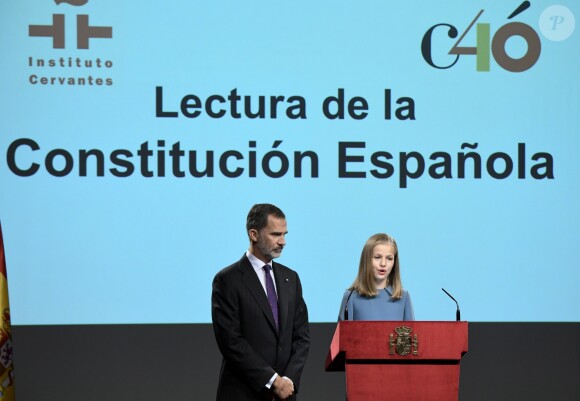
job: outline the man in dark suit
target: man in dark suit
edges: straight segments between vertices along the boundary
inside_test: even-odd
[[[246,227],[250,242],[249,249],[240,260],[218,272],[213,280],[212,301],[212,318],[215,338],[223,356],[216,401],[296,400],[301,374],[307,358],[310,340],[307,309],[302,294],[301,284],[297,272],[272,260],[279,257],[286,243],[287,226],[284,213],[272,204],[258,204],[253,206],[248,215]]]

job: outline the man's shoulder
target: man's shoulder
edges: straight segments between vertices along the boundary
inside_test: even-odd
[[[285,275],[289,275],[298,276],[298,273],[294,270],[291,268],[287,266],[274,261],[273,264],[275,271],[277,270],[280,273],[284,273]]]
[[[241,269],[242,265],[250,265],[245,254],[240,259],[225,267],[221,269],[217,272],[216,277],[219,276],[228,276],[234,274],[241,273]]]

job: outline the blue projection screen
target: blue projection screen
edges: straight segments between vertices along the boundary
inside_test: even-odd
[[[244,218],[253,203],[272,202],[286,211],[289,231],[286,248],[279,261],[299,271],[312,322],[335,322],[343,292],[354,280],[363,243],[374,233],[387,232],[398,241],[404,286],[410,291],[418,320],[454,320],[456,306],[440,289],[446,288],[460,303],[463,318],[472,321],[580,321],[579,250],[580,118],[580,43],[574,21],[580,10],[577,0],[547,1],[295,1],[288,3],[265,1],[140,1],[27,0],[0,5],[0,66],[0,216],[4,236],[13,324],[210,323],[211,281],[218,270],[238,259],[248,247]]]

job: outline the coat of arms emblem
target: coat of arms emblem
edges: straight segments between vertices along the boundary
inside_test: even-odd
[[[411,327],[403,326],[395,327],[396,337],[392,332],[389,336],[389,354],[392,355],[397,354],[403,356],[409,355],[412,352],[413,357],[418,355],[418,338],[417,334],[411,335],[413,330]]]

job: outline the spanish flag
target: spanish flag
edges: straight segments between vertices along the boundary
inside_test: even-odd
[[[0,401],[14,401],[14,386],[13,375],[12,352],[12,343],[11,330],[10,313],[8,291],[6,267],[5,256],[1,223],[0,225],[0,310],[1,314],[0,329]]]

